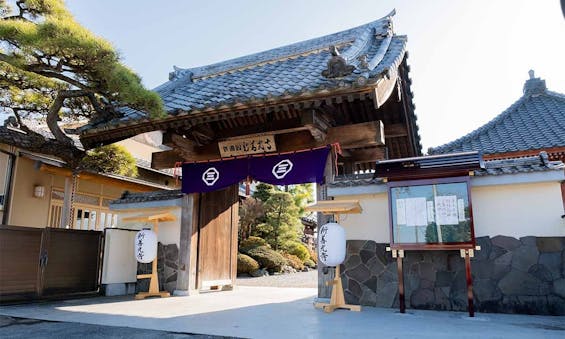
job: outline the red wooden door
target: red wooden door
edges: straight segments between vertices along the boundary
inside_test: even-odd
[[[237,240],[238,218],[238,186],[234,185],[223,190],[202,194],[200,200],[198,271],[198,287],[203,288],[222,285],[233,285],[235,281],[237,266]]]

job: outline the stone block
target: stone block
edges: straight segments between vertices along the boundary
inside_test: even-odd
[[[547,296],[547,306],[549,314],[557,316],[564,316],[565,314],[565,298],[562,298],[554,295],[551,295]]]
[[[435,295],[433,289],[418,289],[412,293],[410,300],[410,304],[413,308],[420,309],[428,309],[435,304]]]
[[[436,282],[425,279],[420,279],[419,288],[422,289],[432,289],[435,287],[435,283]]]
[[[127,293],[126,283],[113,283],[111,284],[106,284],[102,285],[103,287],[104,295],[107,296],[113,296],[126,295]]]
[[[363,240],[347,240],[346,245],[346,249],[347,253],[359,254],[360,251],[363,247],[367,241]]]
[[[477,279],[473,281],[473,293],[480,303],[482,302],[500,300],[502,299],[502,294],[500,290],[496,285],[496,283],[489,279]]]
[[[347,304],[350,304],[359,305],[359,298],[347,290],[345,291],[344,292],[344,297]]]
[[[360,305],[368,306],[372,306],[374,307],[376,305],[377,297],[376,293],[366,288],[363,288],[363,293],[359,300]]]
[[[521,237],[520,239],[521,243],[525,246],[530,246],[537,247],[537,237],[533,236],[527,236],[525,237]]]
[[[492,260],[497,258],[509,252],[510,251],[503,248],[497,246],[493,246],[491,249],[490,255],[489,256],[489,260]]]
[[[455,275],[455,273],[450,271],[440,271],[436,272],[435,286],[438,287],[447,287],[451,286],[453,280]]]
[[[164,249],[165,258],[170,261],[177,261],[178,259],[179,252],[178,248],[176,244],[168,244],[170,245],[166,245]]]
[[[377,289],[377,285],[378,279],[374,276],[373,275],[370,279],[362,283],[365,286],[373,292],[375,292],[376,294]]]
[[[536,240],[536,244],[540,252],[561,252],[563,249],[563,243],[562,238],[558,237],[537,237]]]
[[[348,286],[347,290],[353,295],[358,298],[361,297],[362,293],[362,289],[360,283],[352,279],[349,279],[347,286]]]
[[[492,245],[506,250],[512,250],[520,246],[521,246],[521,241],[515,238],[501,235],[499,235],[494,237],[491,240]]]
[[[532,266],[531,266],[528,272],[530,274],[541,280],[541,281],[550,282],[554,280],[551,271],[545,266],[540,264],[536,264]]]
[[[379,275],[385,268],[385,266],[376,256],[372,258],[367,262],[367,267],[372,274],[373,275]]]
[[[553,293],[558,296],[562,298],[565,298],[565,279],[562,278],[553,282]]]
[[[434,291],[434,302],[433,309],[443,310],[447,310],[451,309],[451,303],[448,297],[448,294],[445,294],[443,290],[440,288],[435,288]]]
[[[479,261],[486,260],[488,259],[492,249],[492,245],[491,240],[488,236],[484,237],[480,237],[476,238],[476,244],[480,246],[482,250],[476,251],[475,252],[475,256],[472,260]]]
[[[353,269],[358,266],[361,262],[359,255],[353,255],[349,256],[344,263],[345,269],[345,270],[349,270]]]
[[[421,279],[425,279],[431,281],[435,281],[436,275],[436,271],[433,264],[428,262],[423,262],[418,265],[419,269],[418,273]]]
[[[177,272],[174,273],[166,278],[165,281],[165,283],[175,282],[176,284],[177,278]]]
[[[492,277],[494,270],[494,266],[492,262],[493,261],[477,261],[479,262],[472,263],[471,267],[473,278],[482,279],[487,279]]]
[[[504,265],[494,264],[493,266],[493,270],[492,279],[497,281],[501,279],[511,271],[512,267],[509,265]]]
[[[536,246],[531,246],[525,245],[527,246],[522,246],[518,248],[513,251],[512,265],[513,269],[517,269],[526,272],[530,269],[530,267],[538,262],[539,253]]]
[[[366,241],[362,248],[364,250],[366,250],[375,253],[377,248],[377,243],[371,240],[367,240],[369,241]]]
[[[499,281],[498,286],[503,294],[506,296],[513,296],[522,295],[537,296],[546,295],[549,290],[549,285],[530,274],[519,270],[512,270]]]
[[[347,276],[351,279],[353,279],[360,283],[361,283],[370,279],[372,275],[371,271],[364,265],[360,264],[358,265],[352,269],[349,269],[345,272],[347,272]]]
[[[561,253],[557,252],[552,252],[550,253],[541,253],[539,257],[539,264],[543,265],[550,271],[552,276],[552,280],[559,279],[562,275],[562,258]]]
[[[390,282],[381,286],[379,281],[380,286],[377,292],[376,305],[378,307],[392,307],[394,303],[396,295],[398,294],[398,285],[394,282]]]
[[[375,258],[375,252],[367,250],[361,250],[360,252],[360,256],[362,263],[366,264],[373,258]]]

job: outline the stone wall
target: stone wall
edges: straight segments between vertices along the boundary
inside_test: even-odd
[[[176,287],[178,264],[178,260],[179,252],[177,244],[162,245],[159,241],[157,254],[158,260],[157,268],[159,281],[159,291],[167,291],[172,294]],[[141,292],[147,292],[149,288],[149,283],[150,279],[138,279],[136,286],[136,293]],[[138,262],[137,267],[137,274],[147,274],[151,272],[152,263],[143,264]]]
[[[477,243],[482,249],[476,252],[471,264],[473,279],[475,309],[480,312],[492,312],[565,315],[565,237],[525,237],[518,239],[502,236],[492,238],[486,237],[477,238]],[[407,251],[404,260],[405,297],[407,308],[466,311],[467,303],[464,259],[460,257],[459,251]],[[387,244],[378,244],[373,241],[357,240],[348,240],[347,245],[347,255],[341,269],[347,303],[381,307],[398,307],[398,292],[396,262],[386,250]]]

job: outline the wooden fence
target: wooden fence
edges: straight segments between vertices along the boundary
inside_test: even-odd
[[[0,225],[0,302],[69,296],[69,295],[98,292],[99,288],[99,281],[101,260],[102,232],[98,231],[87,231],[52,228],[35,228]]]

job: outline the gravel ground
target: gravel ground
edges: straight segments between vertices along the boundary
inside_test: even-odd
[[[301,272],[289,274],[274,275],[261,277],[237,277],[236,286],[254,286],[277,287],[292,287],[315,288],[317,287],[317,270],[313,270],[308,272]]]

